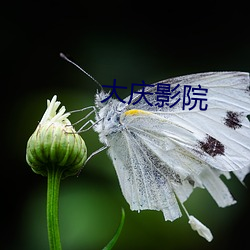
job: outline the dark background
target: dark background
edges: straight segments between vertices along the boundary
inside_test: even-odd
[[[234,2],[219,6],[216,1],[189,3],[174,2],[96,1],[79,3],[72,1],[65,2],[55,1],[28,2],[21,1],[1,4],[1,78],[2,96],[1,100],[2,126],[2,203],[1,243],[4,249],[48,249],[45,208],[46,204],[46,178],[33,173],[25,161],[26,144],[29,137],[34,131],[46,108],[46,99],[51,99],[55,93],[68,111],[92,105],[97,85],[89,78],[59,57],[59,53],[63,52],[103,84],[110,85],[115,77],[117,84],[129,87],[131,83],[138,83],[142,80],[149,83],[170,77],[199,72],[229,70],[250,71],[250,50],[248,5]],[[214,241],[208,243],[191,230],[185,216],[173,222],[165,222],[161,212],[153,211],[131,212],[121,193],[115,171],[104,151],[89,161],[79,177],[71,177],[62,181],[60,196],[60,224],[63,250],[100,249],[110,240],[120,222],[121,206],[125,208],[126,216],[125,225],[120,238],[114,249],[225,249],[233,245],[241,249],[248,249],[247,242],[249,235],[249,191],[234,178],[225,181],[238,202],[234,206],[222,209],[218,207],[205,190],[196,190],[186,203],[188,210],[210,228],[214,236]],[[102,146],[94,132],[90,131],[82,135],[87,145],[89,154]],[[79,119],[80,114],[71,117],[72,122]],[[130,92],[123,91],[120,97],[126,97]],[[250,186],[249,175],[246,179],[246,186]]]

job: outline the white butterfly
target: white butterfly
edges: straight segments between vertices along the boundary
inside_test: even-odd
[[[213,239],[209,229],[188,213],[183,204],[190,195],[195,187],[206,188],[220,208],[236,203],[227,187],[220,178],[220,174],[230,178],[230,172],[234,173],[242,183],[245,176],[250,170],[250,123],[247,117],[250,113],[250,95],[249,74],[240,72],[210,72],[190,75],[169,79],[159,82],[169,84],[174,88],[179,84],[182,91],[185,84],[195,87],[199,85],[208,90],[207,95],[207,102],[208,106],[206,111],[200,111],[198,106],[191,110],[182,110],[181,102],[171,108],[164,106],[160,108],[154,105],[156,101],[155,94],[146,96],[148,100],[153,106],[148,105],[142,98],[137,104],[133,105],[140,95],[134,97],[131,104],[127,104],[129,97],[124,100],[126,104],[112,98],[104,103],[100,102],[108,96],[103,90],[96,95],[96,122],[92,124],[94,129],[99,135],[99,139],[107,148],[114,165],[124,197],[130,205],[131,210],[161,210],[166,220],[173,221],[182,215],[178,203],[182,205],[189,218],[189,222],[192,228],[209,241]],[[148,87],[144,90],[152,93],[156,93],[156,83],[154,87]]]

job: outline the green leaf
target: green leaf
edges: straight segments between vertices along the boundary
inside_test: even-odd
[[[125,212],[123,208],[122,209],[122,216],[119,227],[118,228],[115,234],[111,240],[103,249],[104,250],[111,250],[115,244],[119,237],[123,227],[125,219]]]

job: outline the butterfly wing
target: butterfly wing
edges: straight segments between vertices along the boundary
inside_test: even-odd
[[[162,210],[166,220],[174,220],[181,215],[175,196],[182,202],[186,200],[196,186],[202,187],[208,190],[219,206],[224,207],[235,202],[227,188],[220,178],[222,171],[234,171],[241,181],[249,171],[250,165],[249,161],[250,149],[250,133],[249,122],[246,117],[249,113],[250,108],[249,85],[248,74],[237,72],[222,72],[214,73],[198,74],[170,79],[162,82],[171,84],[172,89],[180,83],[181,91],[185,84],[197,87],[198,84],[208,89],[207,98],[208,109],[201,112],[198,106],[191,110],[183,110],[180,102],[174,108],[164,107],[159,108],[155,106],[156,100],[155,95],[149,95],[148,99],[154,106],[150,106],[143,99],[135,105],[128,105],[126,111],[121,115],[120,122],[125,128],[122,132],[110,135],[109,142],[110,146],[109,153],[113,161],[123,193],[132,210],[140,210],[147,209]],[[156,86],[147,91],[155,92]],[[131,102],[138,100],[139,94]]]
[[[161,83],[170,83],[173,89],[180,83],[180,91],[183,92],[183,85],[188,85],[196,87],[200,84],[203,88],[208,89],[207,98],[208,107],[206,111],[201,111],[198,104],[193,110],[182,110],[182,106],[181,101],[171,109],[168,105],[161,108],[155,107],[156,99],[155,94],[146,96],[154,106],[149,106],[143,99],[135,105],[129,105],[127,109],[134,109],[151,111],[161,117],[166,118],[168,122],[185,130],[191,131],[195,136],[196,140],[193,141],[192,149],[200,153],[201,158],[217,169],[225,171],[231,171],[238,170],[249,167],[250,131],[250,124],[247,116],[250,112],[250,102],[249,77],[247,73],[237,72],[221,72],[213,73],[207,73],[197,74],[179,77],[163,81]],[[178,140],[182,140],[173,128],[173,132]],[[153,87],[147,91],[155,92],[157,87]],[[185,142],[182,142],[183,147],[187,146]],[[133,99],[136,100],[139,94]]]
[[[172,221],[181,216],[181,213],[173,190],[170,184],[170,180],[169,175],[162,176],[154,165],[156,163],[150,158],[149,152],[145,152],[143,146],[142,148],[143,143],[138,141],[129,131],[125,131],[120,134],[115,134],[109,142],[110,143],[110,147],[108,151],[115,167],[123,194],[130,206],[131,210],[136,210],[138,211],[147,209],[154,210],[160,210],[164,213],[166,220],[170,220]],[[169,171],[171,170],[164,169],[164,171]],[[172,177],[178,179],[177,175],[176,177]]]

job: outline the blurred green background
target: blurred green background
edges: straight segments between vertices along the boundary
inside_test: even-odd
[[[46,100],[56,94],[68,111],[92,105],[97,86],[93,81],[58,56],[62,51],[103,84],[112,84],[114,77],[119,85],[129,87],[131,83],[139,83],[143,80],[149,83],[175,76],[199,72],[226,70],[250,71],[249,19],[247,9],[234,3],[223,6],[210,2],[201,6],[168,2],[147,2],[121,1],[101,2],[47,1],[37,2],[13,1],[1,5],[1,39],[2,133],[3,137],[2,148],[2,205],[1,249],[47,250],[48,246],[46,226],[46,178],[34,174],[25,161],[26,142],[35,129],[46,107]],[[121,235],[114,249],[225,249],[234,244],[239,249],[248,249],[249,225],[249,189],[240,184],[234,177],[226,182],[237,201],[236,205],[223,209],[218,207],[205,190],[196,190],[186,203],[187,210],[210,228],[215,238],[209,243],[192,231],[185,216],[173,222],[165,222],[161,212],[153,211],[132,212],[122,196],[114,168],[106,153],[102,152],[90,160],[79,177],[70,177],[62,181],[60,193],[60,225],[63,250],[102,249],[113,235],[119,223],[121,215],[121,206],[125,209],[126,215],[125,224]],[[102,146],[93,130],[82,134],[87,146],[89,154]],[[79,114],[71,116],[71,121],[76,121],[84,114]],[[121,98],[129,95],[129,90],[121,92]],[[245,180],[246,186],[250,187],[250,176]]]

